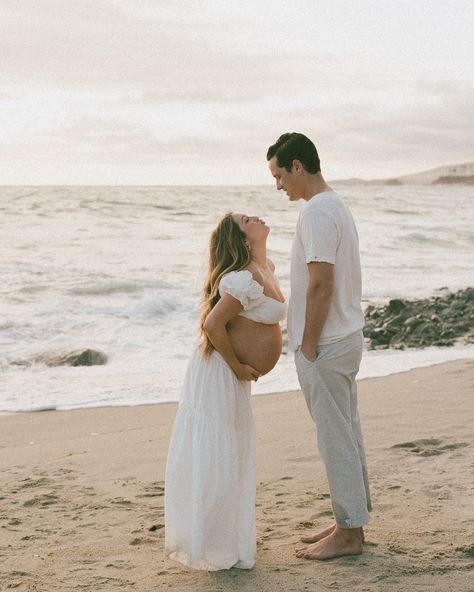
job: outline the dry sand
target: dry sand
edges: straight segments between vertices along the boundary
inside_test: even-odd
[[[300,392],[253,398],[258,437],[257,527],[262,539],[255,569],[249,572],[234,569],[215,573],[191,572],[180,567],[164,557],[163,480],[167,446],[176,406],[168,405],[3,415],[0,419],[0,590],[51,592],[60,591],[128,591],[153,592],[170,589],[181,592],[258,591],[440,591],[466,592],[474,590],[474,433],[474,361],[460,361],[359,382],[359,395],[371,481],[374,509],[363,555],[320,563],[295,558],[299,537],[330,523],[332,515],[323,467],[315,449],[315,432]]]

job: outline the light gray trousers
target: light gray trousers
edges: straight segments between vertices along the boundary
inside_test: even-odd
[[[367,524],[371,507],[367,467],[357,402],[356,377],[362,356],[363,342],[362,332],[357,332],[335,343],[317,347],[317,359],[313,363],[304,357],[299,347],[295,353],[295,362],[299,381],[310,413],[316,425],[319,452],[325,464],[334,515],[337,525],[343,528],[355,528]]]

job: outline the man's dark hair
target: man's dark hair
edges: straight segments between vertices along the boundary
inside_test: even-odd
[[[295,159],[299,160],[307,172],[314,174],[321,171],[319,156],[315,146],[311,140],[301,133],[292,132],[294,133],[286,133],[280,136],[275,144],[270,147],[267,152],[267,161],[276,156],[278,166],[285,169],[290,172],[292,168],[292,164]]]

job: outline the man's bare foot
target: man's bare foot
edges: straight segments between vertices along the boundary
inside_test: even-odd
[[[319,560],[326,560],[338,557],[350,555],[358,555],[362,553],[363,549],[360,531],[359,529],[344,529],[337,527],[330,534],[321,540],[297,551],[296,556],[300,558]]]
[[[256,539],[256,543],[257,545],[261,545],[263,543],[262,538],[257,536]]]
[[[325,538],[335,530],[337,524],[333,524],[314,535],[303,537],[301,539],[302,542],[307,543],[314,543],[319,541]]]
[[[333,532],[336,528],[336,524],[334,524],[314,535],[303,537],[300,540],[305,543],[314,543],[319,541],[326,537]],[[362,543],[366,542],[365,541],[365,536],[364,531],[362,527],[360,527],[360,534]]]

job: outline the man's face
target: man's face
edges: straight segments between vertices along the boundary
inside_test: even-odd
[[[275,156],[269,160],[269,168],[272,175],[276,181],[276,186],[277,190],[284,190],[287,194],[290,201],[295,201],[301,198],[298,189],[298,176],[295,171],[295,166],[293,166],[291,171],[289,171],[283,167],[279,167],[277,161],[277,157]]]

